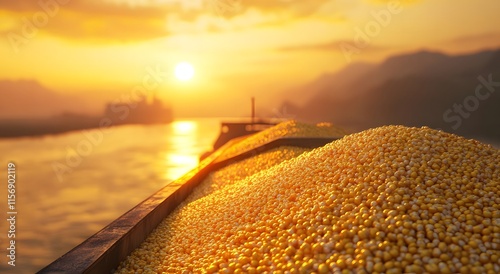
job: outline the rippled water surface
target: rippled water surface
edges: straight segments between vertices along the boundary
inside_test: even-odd
[[[111,128],[102,132],[98,129],[36,138],[0,139],[0,172],[3,181],[0,188],[0,209],[3,213],[3,220],[7,219],[7,166],[9,162],[15,162],[17,175],[16,188],[16,266],[12,267],[7,264],[7,246],[8,223],[3,221],[0,226],[0,273],[33,273],[53,261],[170,182],[182,175],[198,164],[199,155],[210,149],[218,133],[220,122],[216,119],[198,119],[190,121],[179,121],[166,125],[130,125]]]

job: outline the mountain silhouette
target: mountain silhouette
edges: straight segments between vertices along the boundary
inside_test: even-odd
[[[452,56],[437,52],[424,50],[418,52],[394,56],[376,65],[364,66],[365,70],[341,85],[337,82],[341,75],[353,70],[352,65],[327,79],[323,76],[317,80],[323,82],[320,89],[306,91],[314,94],[294,115],[299,119],[313,121],[329,121],[354,131],[389,124],[400,124],[410,126],[427,126],[470,137],[476,137],[500,140],[500,50],[489,50],[468,54]],[[311,83],[303,87],[316,87]],[[480,87],[479,96],[475,92]]]
[[[2,80],[0,83],[0,95],[2,99],[0,102],[0,118],[4,119],[33,118],[41,118],[53,116],[65,112],[77,112],[75,113],[85,112],[86,107],[80,98],[66,95],[60,94],[44,87],[36,81],[30,80],[19,80],[15,81],[9,80]]]

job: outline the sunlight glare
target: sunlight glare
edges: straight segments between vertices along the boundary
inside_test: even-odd
[[[199,162],[199,159],[197,155],[192,155],[177,153],[169,153],[166,157],[166,163],[168,167],[167,171],[164,177],[169,180],[174,180],[179,178],[183,175],[197,166]]]
[[[175,133],[179,135],[185,135],[192,134],[196,129],[196,123],[192,121],[176,121],[172,123],[173,128]]]
[[[187,81],[191,79],[194,75],[194,69],[192,65],[190,63],[186,62],[181,62],[177,64],[175,68],[175,75],[178,80],[183,81]]]

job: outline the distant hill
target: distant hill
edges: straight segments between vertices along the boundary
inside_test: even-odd
[[[352,65],[334,75],[322,76],[317,80],[304,86],[303,92],[314,94],[293,113],[297,119],[312,121],[322,121],[326,120],[355,131],[387,124],[401,124],[411,126],[428,126],[470,137],[478,137],[494,139],[500,139],[500,86],[496,87],[494,85],[500,85],[500,50],[490,50],[465,55],[453,56],[427,50],[391,57],[378,65],[362,66],[363,72]],[[493,91],[482,88],[479,95],[488,99],[480,99],[474,92],[481,83],[478,77],[482,77],[487,80],[490,76],[493,82]],[[461,115],[454,106],[468,104]]]
[[[0,119],[36,118],[42,118],[57,115],[65,112],[82,113],[88,111],[86,105],[82,102],[81,98],[61,94],[48,89],[35,81],[29,80],[20,80],[16,81],[6,80],[0,80],[0,109]]]
[[[282,96],[287,98],[287,102],[300,106],[304,104],[304,101],[311,100],[316,96],[321,96],[321,93],[327,90],[336,90],[335,96],[342,97],[345,93],[347,96],[354,91],[346,88],[352,86],[353,82],[357,81],[361,77],[373,69],[376,65],[365,63],[355,63],[346,67],[342,70],[336,73],[325,73],[313,81],[284,92]]]

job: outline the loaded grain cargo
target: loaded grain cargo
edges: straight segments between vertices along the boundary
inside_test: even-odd
[[[428,128],[410,128],[399,126],[387,126],[349,135],[315,148],[295,147],[288,142],[266,151],[256,150],[250,143],[265,145],[277,138],[305,136],[338,137],[339,133],[330,125],[314,126],[291,122],[287,122],[254,135],[228,147],[214,158],[207,158],[217,164],[217,156],[224,160],[223,164],[215,165],[200,180],[200,185],[176,207],[140,245],[117,265],[101,270],[121,273],[348,273],[500,273],[500,151],[482,143]],[[243,159],[237,158],[239,152],[249,156]]]

